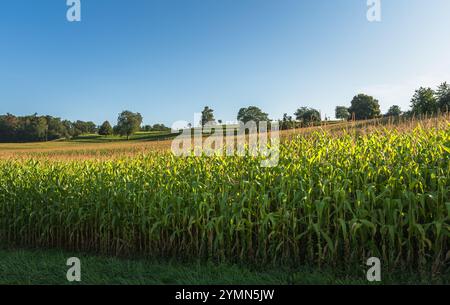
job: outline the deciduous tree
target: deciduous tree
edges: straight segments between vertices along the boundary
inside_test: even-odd
[[[354,114],[356,120],[373,119],[381,114],[380,108],[379,101],[373,97],[365,94],[360,94],[355,96],[351,102],[351,106],[349,109],[350,114],[352,115]]]
[[[143,119],[140,113],[134,113],[130,111],[123,111],[123,112],[119,114],[116,130],[121,136],[126,136],[129,141],[129,137],[139,130]]]

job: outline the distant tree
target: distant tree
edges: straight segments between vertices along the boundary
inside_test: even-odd
[[[215,122],[214,116],[213,112],[215,111],[207,106],[205,106],[203,112],[202,110],[201,125],[203,128],[206,124],[210,123]]]
[[[335,110],[335,115],[336,119],[348,120],[351,116],[348,108],[344,106],[337,106]]]
[[[74,122],[73,124],[74,128],[78,131],[75,133],[80,134],[93,134],[97,133],[97,127],[95,123],[91,121],[87,122],[78,120],[79,121]]]
[[[86,133],[97,133],[97,126],[92,122],[88,122],[80,121],[72,122],[48,115],[44,116],[40,116],[35,113],[32,115],[17,117],[11,114],[4,115],[0,115],[0,142],[29,142],[53,140],[63,138],[69,139]],[[111,127],[107,129],[111,131]]]
[[[397,117],[401,115],[402,113],[401,109],[398,105],[395,105],[391,106],[386,114],[386,116],[393,117]]]
[[[153,126],[149,125],[146,125],[140,129],[143,131],[148,132],[158,132],[169,131],[172,129],[162,124],[154,124]]]
[[[143,119],[140,113],[135,113],[128,111],[123,111],[123,112],[119,114],[118,120],[116,128],[116,132],[122,136],[126,136],[129,141],[129,137],[139,130]]]
[[[85,126],[84,127],[84,122],[83,122],[79,120],[73,123],[73,128],[75,129],[74,133],[78,135],[80,135],[84,133],[86,133]]]
[[[148,132],[152,131],[152,126],[150,125],[146,125],[142,127],[141,130],[141,131]]]
[[[426,88],[422,87],[416,90],[414,95],[411,101],[411,106],[413,113],[418,114],[424,114],[429,113],[427,114],[437,113],[438,109],[438,104],[435,93],[431,88]]]
[[[442,112],[446,112],[450,111],[450,85],[445,82],[444,81],[438,88],[436,92],[436,95],[438,106],[441,111]]]
[[[89,134],[94,134],[98,132],[98,130],[97,126],[94,122],[90,121],[88,122],[86,122],[86,128]]]
[[[304,124],[308,124],[314,122],[320,122],[321,120],[321,116],[319,111],[313,108],[306,107],[302,107],[298,109],[297,110],[294,114],[295,115],[297,120],[300,121]]]
[[[0,115],[0,141],[3,142],[7,141],[10,142],[28,142],[54,140],[61,138],[70,138],[72,130],[67,127],[71,127],[71,124],[66,124],[70,121],[61,121],[61,119],[47,115],[48,116],[38,116],[36,113],[32,115],[17,117],[9,113],[5,115]]]
[[[4,142],[9,141],[13,142],[17,140],[17,132],[20,127],[20,122],[19,118],[9,113],[5,115],[0,116],[0,141]]]
[[[283,118],[281,122],[280,126],[282,130],[286,130],[294,128],[294,123],[292,117],[293,116],[290,116],[286,113],[284,113],[283,116]]]
[[[65,139],[69,139],[73,137],[79,136],[79,134],[75,134],[75,129],[73,125],[73,123],[68,120],[64,120],[61,122],[64,127],[66,131]]]
[[[379,101],[371,96],[363,94],[358,94],[360,95],[355,96],[351,102],[351,107],[349,108],[349,112],[352,116],[354,114],[356,120],[373,119],[381,114],[380,108]]]
[[[172,129],[168,127],[163,124],[154,124],[152,127],[151,131],[158,131],[160,132],[169,131]]]
[[[46,140],[53,140],[63,138],[70,138],[70,134],[69,131],[63,123],[60,118],[56,118],[51,116],[45,116],[46,121],[47,125],[47,129]]]
[[[269,121],[268,114],[263,112],[261,109],[255,106],[251,106],[247,108],[241,108],[238,113],[237,118],[237,120],[246,123],[250,121],[254,121],[257,125],[260,122]]]
[[[218,121],[218,124],[222,124],[223,122],[220,118]]]
[[[104,136],[108,136],[113,134],[113,129],[109,121],[105,121],[100,127],[98,131],[98,134]]]
[[[33,139],[40,141],[44,141],[47,140],[47,135],[48,129],[47,120],[43,117],[39,117],[35,115],[35,116],[30,117],[29,119],[27,118],[23,127],[21,138],[26,140],[29,141],[33,141]]]

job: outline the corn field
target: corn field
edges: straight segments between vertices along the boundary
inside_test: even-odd
[[[336,136],[324,131],[294,137],[281,145],[279,165],[272,168],[262,168],[257,157],[174,157],[169,151],[152,152],[111,160],[56,160],[52,162],[30,158],[26,160],[0,160],[0,241],[5,244],[96,252],[103,254],[205,259],[262,263],[276,263],[311,264],[315,266],[331,266],[362,263],[372,256],[378,257],[389,266],[414,266],[441,270],[447,266],[449,257],[450,167],[450,129],[419,128],[406,132],[383,129],[359,136],[348,133]]]

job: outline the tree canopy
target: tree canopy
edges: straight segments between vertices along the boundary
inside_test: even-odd
[[[214,116],[213,112],[215,111],[207,106],[205,106],[203,112],[202,110],[201,122],[201,126],[203,127],[209,123],[211,123],[215,122]]]
[[[321,116],[319,111],[313,108],[306,107],[302,107],[298,109],[297,110],[294,114],[295,115],[297,120],[300,121],[305,124],[308,124],[312,122],[320,122],[321,120]]]
[[[267,121],[268,122],[269,121],[268,114],[263,112],[261,109],[255,106],[251,106],[249,107],[240,109],[237,116],[237,120],[246,123],[250,121],[254,121],[256,123]]]
[[[134,113],[130,111],[122,111],[124,112],[120,113],[118,119],[117,124],[115,127],[115,131],[122,136],[126,136],[128,141],[130,136],[134,134],[135,132],[139,131],[143,119],[140,113]]]
[[[68,138],[76,136],[81,132],[76,128],[74,123],[66,120],[62,121],[61,119],[50,116],[39,116],[36,114],[25,116],[16,116],[9,113],[5,115],[0,115],[0,142],[32,142],[53,140],[63,138]]]
[[[337,119],[348,120],[351,116],[348,108],[344,106],[337,106],[335,110],[335,116]]]
[[[100,127],[97,134],[105,136],[112,135],[113,133],[113,129],[109,121],[105,121]]]
[[[429,114],[436,113],[438,110],[438,104],[435,93],[431,88],[420,87],[415,93],[411,101],[412,112],[416,114],[424,114],[428,113]]]
[[[90,121],[88,122],[86,122],[78,120],[79,121],[74,122],[73,125],[77,132],[75,133],[80,134],[93,134],[97,132],[97,127],[95,123]]]
[[[163,124],[154,124],[153,126],[149,125],[145,125],[142,129],[142,131],[150,132],[167,131],[171,131],[171,128],[166,126]]]
[[[356,120],[373,119],[381,114],[380,108],[379,101],[373,97],[365,94],[360,94],[355,96],[351,102],[351,106],[349,109],[350,114],[354,116]]]

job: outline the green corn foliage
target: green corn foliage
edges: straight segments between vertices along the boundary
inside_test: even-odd
[[[262,168],[258,157],[194,157],[180,158],[161,152],[109,161],[76,161],[8,160],[0,161],[0,241],[7,244],[40,247],[51,247],[118,255],[142,255],[150,257],[176,257],[262,263],[284,263],[326,265],[360,264],[373,255],[379,257],[390,266],[433,266],[434,270],[443,269],[449,256],[450,166],[450,129],[442,130],[416,128],[412,133],[382,130],[366,135],[345,134],[338,137],[322,132],[297,137],[281,145],[279,165],[272,168]]]

